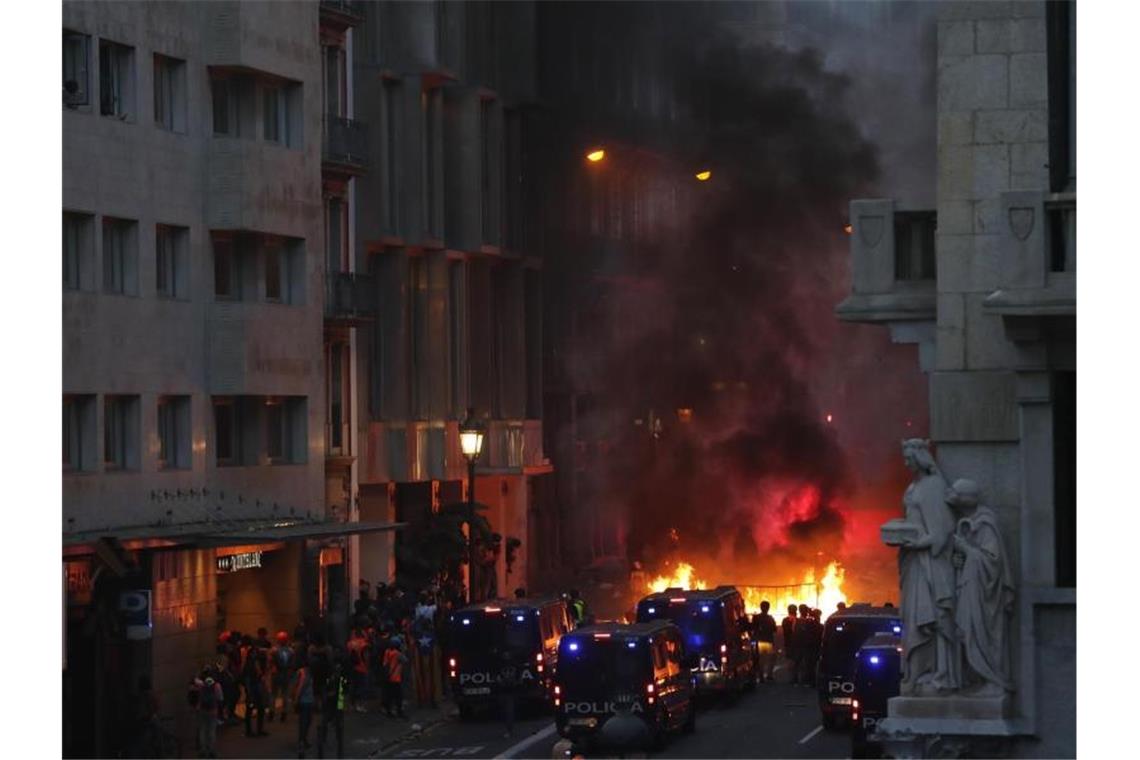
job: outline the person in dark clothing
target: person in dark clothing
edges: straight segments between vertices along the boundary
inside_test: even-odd
[[[805,685],[813,687],[815,679],[815,670],[820,652],[822,640],[822,627],[815,612],[806,605],[800,605],[800,620],[797,626],[797,646],[800,656],[798,671],[799,680]]]
[[[330,726],[335,731],[336,749],[336,757],[341,758],[344,754],[344,712],[349,685],[342,657],[336,657],[330,673],[323,685],[319,699],[321,715],[317,733],[317,758],[324,758],[324,747]]]
[[[525,588],[519,587],[514,590],[514,595],[516,599],[522,599],[526,597],[526,592]]]
[[[312,672],[309,666],[307,655],[300,655],[298,660],[291,687],[292,701],[296,708],[298,716],[298,757],[303,758],[309,746],[309,733],[316,704],[316,691],[313,680]]]
[[[517,693],[520,683],[520,674],[516,659],[509,648],[505,648],[497,655],[500,663],[496,679],[496,683],[499,693],[499,704],[505,727],[504,739],[512,737],[516,708]]]
[[[264,729],[265,710],[266,704],[264,683],[266,678],[268,661],[252,638],[245,635],[242,644],[242,659],[241,680],[245,695],[245,713],[244,720],[246,736],[268,736]],[[255,734],[252,728],[252,717],[255,710],[257,714],[257,730]]]
[[[759,681],[771,681],[775,648],[776,621],[769,613],[771,603],[764,599],[761,603],[761,612],[753,616],[753,634],[757,644],[759,672]]]
[[[798,653],[796,647],[796,641],[797,609],[796,605],[789,605],[788,610],[788,615],[782,620],[781,627],[783,637],[784,655],[792,664],[792,683],[797,682],[798,672]]]

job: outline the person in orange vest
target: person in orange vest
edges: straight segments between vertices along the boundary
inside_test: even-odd
[[[359,626],[353,629],[351,636],[346,646],[351,667],[349,674],[351,686],[351,699],[356,712],[366,712],[364,701],[368,686],[368,674],[369,643]]]
[[[387,677],[387,681],[384,685],[383,706],[386,713],[389,717],[395,717],[404,718],[402,684],[404,667],[408,661],[403,652],[402,640],[398,637],[394,637],[388,649],[384,654],[383,662]],[[393,716],[393,706],[396,712]]]

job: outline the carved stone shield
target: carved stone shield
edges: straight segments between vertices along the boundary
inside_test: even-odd
[[[859,221],[860,237],[863,243],[867,247],[873,248],[878,245],[882,238],[885,227],[883,216],[860,216]]]
[[[1031,233],[1033,229],[1035,221],[1035,209],[1032,207],[1011,207],[1009,210],[1009,221],[1011,230],[1017,239],[1021,241],[1026,240]]]

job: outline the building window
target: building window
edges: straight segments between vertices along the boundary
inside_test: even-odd
[[[441,208],[442,204],[440,167],[442,166],[442,89],[434,88],[423,92],[421,98],[423,125],[423,183],[424,228],[430,237],[441,240],[444,236],[441,227]]]
[[[280,88],[276,86],[268,85],[263,88],[263,106],[262,115],[264,139],[271,142],[287,144],[288,140],[285,101]]]
[[[328,421],[329,429],[327,438],[328,444],[328,452],[333,455],[341,455],[348,452],[348,432],[346,402],[349,397],[347,385],[349,374],[349,353],[344,343],[335,342],[328,345],[328,363],[329,373],[328,384],[329,394]]]
[[[935,246],[936,216],[934,212],[897,212],[895,216],[895,279],[899,281],[925,281],[934,280],[936,276],[935,259]]]
[[[213,401],[216,464],[220,466],[241,464],[241,450],[239,406],[234,398],[226,397],[216,397]]]
[[[95,450],[95,396],[91,394],[64,394],[63,399],[62,430],[63,456],[63,470],[76,472],[95,470],[96,455]]]
[[[188,228],[160,224],[156,226],[156,292],[161,296],[169,298],[186,298],[188,289],[186,283],[186,252],[188,233]]]
[[[399,152],[398,137],[400,82],[386,79],[383,84],[384,110],[383,108],[385,142],[384,151],[385,228],[389,233],[398,234],[399,228],[399,204],[400,186],[398,172],[398,160]]]
[[[134,48],[106,40],[100,40],[99,50],[100,56],[100,112],[104,115],[111,116],[124,120],[133,119],[135,92]]]
[[[191,439],[190,430],[190,397],[186,395],[179,396],[163,396],[158,398],[157,415],[159,450],[158,458],[160,469],[189,469],[191,465],[190,450]]]
[[[182,133],[186,132],[186,114],[185,61],[155,53],[154,60],[154,116],[156,125],[165,130]]]
[[[1046,4],[1047,59],[1049,88],[1048,95],[1050,188],[1054,192],[1075,192],[1076,186],[1076,2],[1054,0]]]
[[[282,267],[280,243],[272,242],[264,246],[265,282],[265,296],[267,301],[278,302],[283,301],[283,294],[288,292],[287,284],[284,280],[286,270]]]
[[[265,440],[265,453],[270,463],[279,464],[300,463],[304,461],[303,448],[305,440],[304,399],[299,397],[265,397],[264,402]]]
[[[103,276],[104,292],[128,295],[136,295],[138,291],[137,262],[137,223],[133,221],[104,217],[102,230],[103,236]]]
[[[214,270],[214,287],[215,297],[219,300],[240,300],[242,291],[241,284],[241,275],[239,258],[234,239],[229,237],[214,237],[213,242]]]
[[[90,84],[89,71],[90,49],[90,36],[63,29],[63,104],[74,107],[90,104]]]
[[[324,67],[324,115],[338,117],[346,117],[346,92],[345,53],[344,49],[338,46],[329,45],[324,47],[323,63]]]
[[[87,214],[63,212],[63,284],[65,289],[72,290],[83,289],[89,276],[92,257],[91,232],[93,225],[93,215]]]
[[[347,226],[347,207],[342,198],[331,196],[326,199],[325,214],[326,247],[327,259],[327,273],[332,274],[348,271]]]
[[[214,136],[254,138],[258,135],[255,122],[257,110],[256,89],[256,78],[248,74],[234,74],[223,71],[212,71],[211,78],[212,123]]]
[[[138,396],[116,395],[106,395],[104,399],[104,465],[107,470],[137,469],[138,464]]]
[[[467,404],[467,391],[465,367],[465,326],[466,322],[464,300],[466,272],[463,262],[453,261],[448,264],[448,279],[449,299],[448,306],[449,324],[448,337],[449,341],[450,399],[451,416],[457,419],[461,418]]]

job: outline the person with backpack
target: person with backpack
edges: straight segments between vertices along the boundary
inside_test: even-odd
[[[216,758],[217,717],[219,708],[223,701],[222,687],[217,683],[207,668],[191,681],[188,693],[188,702],[195,711],[199,757],[208,758]]]
[[[275,641],[269,650],[270,690],[268,713],[268,721],[273,722],[279,696],[281,700],[280,721],[285,722],[289,711],[290,701],[290,693],[289,688],[292,677],[294,664],[294,652],[289,643],[288,634],[284,631],[279,631],[275,637]]]
[[[323,685],[319,700],[321,716],[317,734],[317,758],[324,758],[324,746],[330,725],[336,733],[336,757],[344,757],[344,712],[349,684],[342,657],[335,657],[332,665],[331,670]]]
[[[314,711],[316,707],[316,692],[313,675],[306,656],[302,654],[297,657],[295,672],[292,680],[291,689],[292,700],[298,715],[298,758],[304,758],[309,745],[309,734]]]

